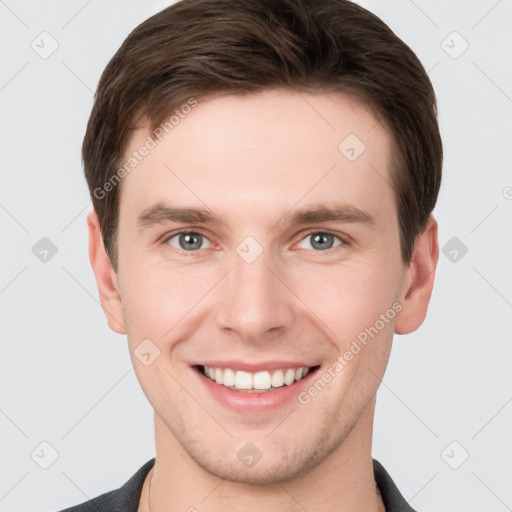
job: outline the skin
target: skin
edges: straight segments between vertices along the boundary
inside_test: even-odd
[[[138,511],[148,511],[148,480],[151,475],[151,511],[222,510],[253,511],[256,506],[265,511],[384,511],[373,477],[371,450],[376,391],[385,372],[394,333],[405,334],[416,330],[424,321],[432,290],[439,252],[436,221],[432,217],[416,242],[412,263],[405,266],[401,260],[396,203],[390,183],[390,139],[386,129],[363,103],[338,94],[303,94],[283,89],[250,96],[223,96],[200,102],[122,181],[119,225],[119,268],[115,273],[102,244],[98,220],[94,211],[88,215],[89,251],[103,309],[111,329],[127,336],[135,373],[155,413],[156,463],[144,486]],[[219,403],[199,381],[191,362],[226,359],[310,361],[322,374],[366,327],[372,326],[397,301],[402,309],[306,406],[294,400],[271,413],[241,414]],[[139,231],[136,218],[145,209],[157,202],[210,209],[224,222],[220,226],[166,222]],[[332,202],[355,206],[373,216],[375,224],[327,221],[291,227],[287,221],[297,209]],[[337,147],[352,132],[367,146],[357,160],[350,162]],[[252,263],[245,262],[235,250],[249,234],[259,243],[264,252]],[[172,234],[182,227],[204,235],[202,248],[187,251]],[[160,356],[149,366],[140,363],[133,351],[147,337],[160,349]],[[249,469],[237,459],[237,451],[250,440],[262,452],[262,458]],[[144,122],[133,133],[127,155],[144,144],[150,126]],[[332,248],[321,250],[314,244],[313,233],[333,233]]]

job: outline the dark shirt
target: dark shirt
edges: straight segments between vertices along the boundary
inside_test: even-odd
[[[81,504],[61,511],[59,512],[137,512],[143,485],[147,475],[154,465],[155,457],[142,466],[124,485],[117,489],[106,493]],[[384,468],[377,460],[373,459],[373,466],[375,479],[387,512],[416,512],[408,504],[403,497],[394,483],[390,476]]]

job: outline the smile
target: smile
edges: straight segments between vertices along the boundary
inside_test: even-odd
[[[284,386],[289,386],[303,379],[309,372],[318,367],[305,367],[278,369],[270,371],[249,372],[227,368],[222,368],[202,365],[198,365],[197,368],[203,375],[212,381],[229,389],[239,391],[250,392],[259,392],[272,391]]]

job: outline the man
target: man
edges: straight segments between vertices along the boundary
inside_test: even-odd
[[[156,455],[120,488],[67,511],[110,510],[148,512],[194,510],[406,511],[411,509],[381,464],[371,456],[375,396],[386,367],[394,335],[414,332],[424,320],[431,295],[438,256],[437,224],[432,215],[441,181],[442,153],[434,92],[424,68],[410,49],[376,16],[346,0],[182,0],[145,21],[130,34],[102,74],[83,146],[84,168],[95,210],[88,215],[89,251],[103,309],[111,329],[127,336],[131,357],[139,381],[154,410]]]

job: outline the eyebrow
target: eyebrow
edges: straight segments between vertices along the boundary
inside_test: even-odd
[[[342,223],[358,223],[371,225],[375,225],[375,218],[369,213],[357,207],[350,205],[346,205],[334,203],[325,203],[327,204],[316,205],[299,209],[292,215],[289,224],[296,225],[319,222],[326,222],[330,221]]]
[[[167,222],[198,223],[216,225],[222,224],[222,221],[216,216],[212,214],[209,210],[201,208],[181,208],[168,206],[162,203],[158,203],[143,210],[140,214],[137,220],[137,225],[140,230],[159,224]]]
[[[354,206],[335,203],[326,203],[302,208],[295,211],[287,223],[292,226],[297,225],[320,222],[357,223],[373,226],[376,222],[375,218],[369,213]],[[223,224],[222,220],[207,209],[201,208],[172,207],[162,203],[158,203],[143,210],[136,221],[140,230],[167,222],[176,222],[192,224],[197,223],[217,226]],[[287,213],[281,218],[280,222],[291,213]]]

